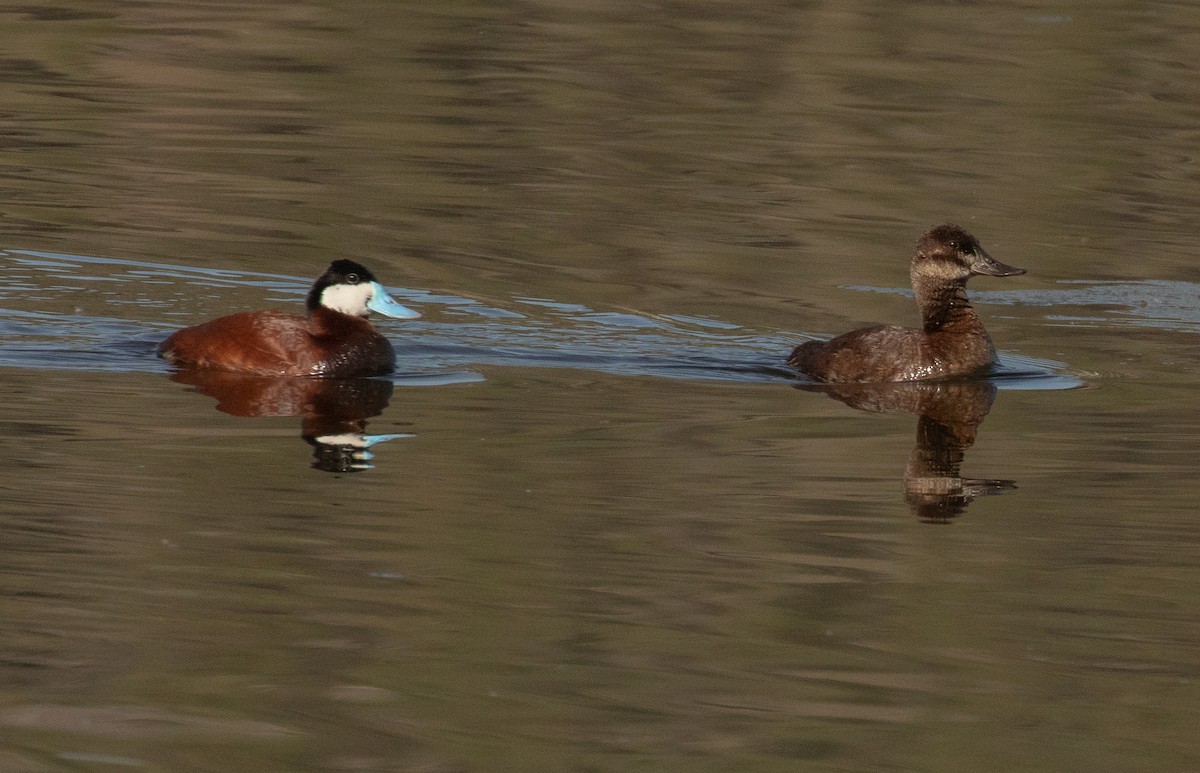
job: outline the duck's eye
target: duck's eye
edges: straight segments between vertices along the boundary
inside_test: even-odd
[[[355,273],[351,273],[346,276],[345,280],[347,284],[353,285],[359,283],[360,277]]]

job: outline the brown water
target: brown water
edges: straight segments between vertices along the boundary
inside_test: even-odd
[[[1200,768],[1200,495],[1198,174],[1200,8],[1178,3],[567,3],[74,3],[0,9],[0,454],[0,771],[1182,771]],[[912,322],[906,258],[921,229],[950,218],[970,228],[997,259],[1029,268],[1027,276],[971,285],[1006,368],[992,383],[821,394],[803,389],[778,366],[795,342],[874,321]],[[422,320],[380,323],[403,357],[397,378],[316,389],[302,383],[178,383],[151,352],[168,330],[238,309],[291,308],[333,255],[365,261]]]

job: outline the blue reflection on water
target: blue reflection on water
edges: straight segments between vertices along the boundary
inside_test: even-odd
[[[802,336],[748,330],[726,321],[691,316],[595,310],[584,305],[526,296],[496,302],[415,289],[387,288],[401,302],[419,307],[425,316],[418,321],[375,320],[397,347],[399,371],[392,379],[399,385],[433,385],[483,380],[471,367],[494,366],[570,368],[633,376],[768,383],[793,382],[803,379],[780,362]],[[254,303],[265,309],[275,303],[300,304],[312,281],[308,278],[32,251],[0,250],[0,366],[95,371],[167,372],[168,367],[154,356],[155,345],[174,329],[214,316],[230,290],[249,288],[270,291]],[[1063,372],[1063,363],[1004,354],[995,381],[1001,389],[1063,389],[1081,386],[1081,380]],[[135,309],[139,320],[90,313],[99,305]],[[994,302],[1023,302],[1006,298]]]

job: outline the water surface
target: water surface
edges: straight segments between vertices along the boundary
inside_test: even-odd
[[[1195,518],[1197,323],[1200,318],[1194,135],[1200,94],[1192,73],[1200,11],[1161,1],[1132,6],[911,3],[870,9],[834,4],[358,3],[352,16],[314,3],[70,3],[0,10],[0,433],[5,439],[0,565],[0,770],[76,770],[1153,771],[1194,769],[1198,761],[1200,529]],[[236,310],[299,307],[310,281],[337,255],[364,261],[421,320],[379,323],[402,356],[397,375],[317,393],[295,384],[188,383],[152,355],[169,330]],[[949,219],[968,227],[998,259],[1030,269],[1025,277],[974,280],[970,291],[1001,352],[1002,372],[976,384],[817,391],[779,366],[795,343],[876,322],[914,322],[906,262],[920,230]]]

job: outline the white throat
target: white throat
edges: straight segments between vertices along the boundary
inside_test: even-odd
[[[337,285],[332,285],[323,290],[320,299],[320,305],[335,311],[353,316],[366,317],[369,313],[367,304],[372,300],[374,290],[370,282],[361,282],[354,285],[341,284]]]

